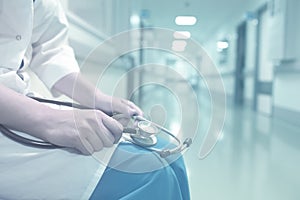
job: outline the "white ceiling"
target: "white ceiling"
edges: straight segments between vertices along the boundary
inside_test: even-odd
[[[174,29],[175,30],[186,30],[191,32],[193,38],[202,43],[208,40],[211,36],[215,36],[220,30],[224,30],[228,27],[241,21],[248,11],[253,11],[268,0],[90,0],[86,1],[78,0],[68,0],[69,7],[88,22],[98,28],[102,26],[100,18],[103,18],[103,12],[107,12],[107,8],[103,9],[102,7],[112,3],[113,2],[117,4],[121,7],[121,11],[127,12],[128,10],[133,14],[140,14],[142,10],[146,10],[150,13],[147,21],[150,25],[158,27]],[[193,26],[177,26],[174,21],[177,15],[193,15],[197,17],[197,23]],[[115,20],[130,20],[119,17],[120,15],[116,10],[116,8],[112,8]],[[110,23],[115,23],[112,20]]]
[[[149,10],[150,16],[148,20],[151,25],[166,28],[170,28],[176,30],[187,30],[191,32],[193,37],[201,42],[209,39],[209,37],[217,33],[221,29],[226,27],[226,25],[230,25],[235,24],[242,20],[248,11],[253,11],[258,8],[258,6],[265,0],[155,0],[149,1],[143,0],[145,1],[139,1],[139,5],[135,8],[137,13],[139,9],[144,9]],[[179,26],[175,24],[174,20],[177,15],[192,15],[197,17],[197,21],[196,25],[192,26]]]

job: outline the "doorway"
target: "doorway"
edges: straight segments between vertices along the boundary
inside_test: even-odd
[[[245,21],[238,26],[237,31],[238,38],[237,39],[237,51],[235,75],[235,80],[234,99],[234,104],[237,105],[243,105],[244,103],[244,96],[245,82],[244,73],[245,65],[246,45],[246,41],[247,25]]]
[[[270,39],[269,40],[270,32],[270,20],[267,3],[260,8],[257,13],[258,28],[257,29],[257,42],[256,40],[257,45],[256,58],[254,89],[254,98],[253,109],[258,112],[270,116],[272,115],[273,100],[272,99],[273,77],[274,77],[273,72],[273,65],[269,56]]]

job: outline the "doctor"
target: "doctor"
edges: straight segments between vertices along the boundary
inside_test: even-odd
[[[175,162],[170,166],[152,173],[132,175],[106,167],[88,155],[111,148],[120,139],[123,127],[119,122],[111,118],[108,114],[117,113],[123,113],[129,117],[135,115],[143,115],[142,111],[132,102],[107,95],[98,90],[82,76],[72,50],[68,44],[68,34],[67,21],[60,4],[58,0],[9,0],[0,0],[0,123],[15,130],[37,137],[54,144],[74,150],[78,153],[61,149],[47,150],[27,147],[16,143],[1,135],[0,136],[0,199],[117,199],[122,198],[127,199],[154,198],[151,190],[155,189],[159,192],[158,199],[189,199],[188,186],[184,166],[182,161]],[[30,80],[25,70],[28,66],[43,82],[54,96],[65,94],[83,105],[95,108],[90,110],[77,110],[74,118],[74,111],[53,109],[27,97]],[[73,92],[74,84],[79,92]],[[145,184],[146,179],[149,186],[139,187]],[[146,192],[151,193],[153,196],[145,196]],[[125,182],[119,186],[117,182]]]

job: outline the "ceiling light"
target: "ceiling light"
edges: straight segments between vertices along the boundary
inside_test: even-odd
[[[217,48],[220,49],[227,49],[229,47],[229,43],[226,41],[218,41],[217,44]]]
[[[140,17],[137,15],[131,15],[130,20],[130,24],[134,27],[138,26],[140,23]]]
[[[177,16],[175,20],[175,23],[178,25],[194,25],[197,21],[196,17],[192,16]]]
[[[188,31],[175,31],[173,35],[175,39],[189,39],[191,37],[191,33]]]
[[[183,40],[175,40],[174,42],[173,40],[172,46],[172,50],[175,51],[179,52],[184,51],[187,44],[187,42]]]

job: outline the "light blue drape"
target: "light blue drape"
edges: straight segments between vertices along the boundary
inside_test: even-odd
[[[161,158],[155,153],[136,146],[129,143],[120,143],[111,160],[110,164],[106,169],[102,177],[94,191],[90,199],[93,200],[114,200],[118,199],[127,200],[153,200],[151,199],[160,200],[186,200],[190,199],[189,188],[187,176],[184,161],[180,155],[169,157],[168,160]],[[159,143],[156,147],[170,148],[161,139]]]

